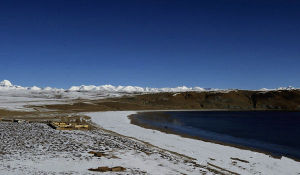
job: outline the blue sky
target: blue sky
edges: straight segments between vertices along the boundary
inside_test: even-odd
[[[26,86],[47,86],[67,88],[72,85],[95,84],[132,85],[154,87],[194,86],[220,88],[241,88],[245,89],[272,88],[290,85],[300,87],[300,1],[284,0],[280,1],[246,0],[179,1],[173,0],[112,1],[82,0],[20,1],[0,1],[0,79],[9,79],[15,84]]]

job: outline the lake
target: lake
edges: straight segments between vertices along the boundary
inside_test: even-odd
[[[269,153],[275,156],[283,156],[300,159],[300,112],[272,111],[167,111],[161,112],[145,112],[139,113],[131,117],[133,125],[134,124],[148,128],[160,130],[164,132],[176,134],[188,137],[226,144],[233,145],[239,147],[247,148]]]

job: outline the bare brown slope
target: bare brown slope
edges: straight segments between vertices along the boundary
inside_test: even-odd
[[[14,111],[2,109],[0,109],[0,117],[5,116],[11,117],[12,116],[21,116],[33,114],[33,112],[19,111]]]
[[[57,110],[68,112],[106,111],[111,110],[138,110],[161,109],[213,109],[236,110],[288,110],[293,111],[300,110],[300,90],[290,90],[261,92],[257,91],[236,90],[224,93],[216,91],[212,92],[193,92],[171,93],[158,93],[129,96],[125,96],[121,98],[115,98],[100,100],[88,101],[84,100],[76,102],[72,104],[56,105],[50,105],[42,106],[48,109]]]

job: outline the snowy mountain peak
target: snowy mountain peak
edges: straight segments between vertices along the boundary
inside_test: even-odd
[[[279,90],[292,90],[297,89],[292,86],[287,86],[289,87],[280,87],[276,89]]]
[[[36,86],[28,87],[24,87],[16,85],[14,85],[8,80],[4,80],[0,82],[0,90],[19,90],[40,91],[52,91],[59,92],[57,91],[75,92],[95,92],[116,93],[147,93],[168,92],[180,92],[195,91],[199,92],[204,91],[222,91],[224,92],[229,90],[225,90],[210,88],[192,87],[182,86],[170,88],[153,88],[149,87],[129,86],[123,86],[103,85],[97,86],[93,85],[89,85],[73,86],[68,89],[60,89],[48,87],[42,88]],[[286,90],[292,90],[297,89],[291,86],[290,86],[286,87],[282,87],[275,89],[269,89],[263,88],[258,91]]]
[[[294,90],[298,89],[292,86],[288,86],[286,87],[281,87],[274,89],[270,89],[264,88],[258,90],[260,91],[268,91],[281,90]]]
[[[11,82],[8,80],[4,80],[0,82],[0,86],[9,87],[13,86]]]
[[[96,91],[113,92],[132,93],[136,93],[136,92],[140,93],[147,92],[176,92],[195,91],[206,91],[206,89],[198,87],[186,87],[186,86],[171,88],[153,88],[145,87],[147,88],[136,86],[121,86],[105,85],[97,86],[91,85],[85,86],[87,85],[83,85],[79,86],[73,86],[67,90],[70,91]]]
[[[28,89],[36,91],[38,91],[42,89],[36,86],[34,86]]]
[[[39,91],[43,89],[38,87],[37,86],[29,87],[24,87],[16,85],[14,85],[8,80],[4,80],[0,82],[0,90],[24,90]],[[59,89],[55,89],[54,87],[54,89],[47,87],[47,90],[57,90]]]

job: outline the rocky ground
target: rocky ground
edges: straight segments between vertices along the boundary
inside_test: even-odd
[[[0,122],[0,174],[99,174],[99,172],[87,170],[104,166],[110,167],[121,166],[123,171],[115,172],[105,172],[115,174],[213,174],[214,172],[206,167],[197,164],[190,158],[182,156],[157,148],[145,143],[129,138],[118,135],[98,128],[87,131],[60,131],[52,129],[48,125],[40,123],[24,123]]]

